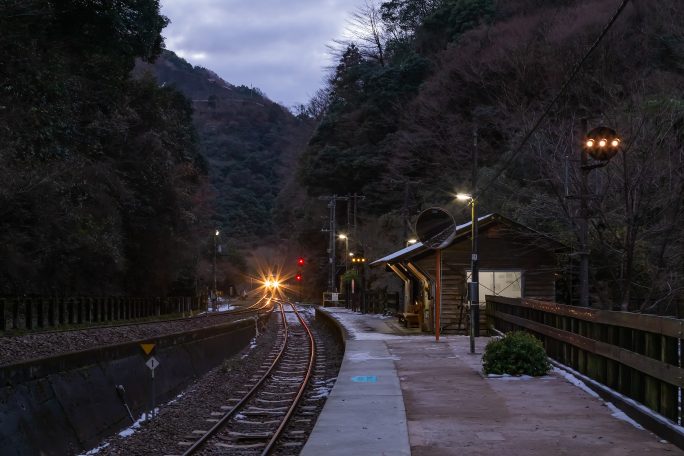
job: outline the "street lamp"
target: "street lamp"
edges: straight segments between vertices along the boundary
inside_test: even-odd
[[[580,306],[589,307],[589,238],[588,221],[589,217],[588,200],[588,173],[593,169],[602,167],[607,165],[608,161],[616,155],[622,142],[615,130],[600,125],[588,132],[582,140],[580,167],[581,171],[580,206],[580,279]],[[582,118],[582,131],[587,132],[587,120]],[[587,159],[590,155],[597,163],[589,164]]]
[[[471,280],[468,292],[470,299],[470,353],[475,354],[475,336],[479,336],[479,270],[478,247],[478,224],[476,199],[472,195],[461,193],[457,193],[456,198],[461,201],[468,202],[471,208]]]
[[[348,243],[349,239],[347,235],[343,234],[338,235],[338,239],[346,241],[345,242],[345,271],[348,270],[348,260],[349,254]]]
[[[413,238],[411,238],[406,241],[406,245],[407,247],[411,245],[416,244],[418,242],[417,239]]]
[[[216,228],[215,233],[213,240],[213,295],[213,299],[216,303],[217,295],[217,289],[216,266],[217,243],[217,241],[219,234],[219,230]]]

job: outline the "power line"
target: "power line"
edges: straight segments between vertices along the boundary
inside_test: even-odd
[[[474,197],[478,197],[489,189],[495,183],[505,170],[509,168],[523,148],[540,125],[543,119],[547,116],[551,109],[563,94],[579,72],[586,61],[601,42],[609,30],[616,21],[630,0],[623,0],[621,4],[609,22],[581,60],[575,66],[573,70],[556,95],[548,104],[531,129],[524,137],[521,142],[504,164],[481,190],[477,191]]]

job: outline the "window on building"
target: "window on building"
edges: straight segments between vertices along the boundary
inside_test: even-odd
[[[522,297],[522,271],[518,270],[497,271],[495,270],[479,270],[479,300],[480,304],[485,304],[485,295],[493,295],[514,298],[518,298]],[[471,271],[467,269],[467,282],[471,283]]]

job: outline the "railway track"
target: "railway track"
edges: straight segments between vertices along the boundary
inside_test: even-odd
[[[316,405],[306,405],[320,400],[313,386],[326,380],[315,378],[316,358],[316,340],[306,320],[293,304],[279,302],[279,330],[273,349],[259,369],[241,391],[233,391],[237,397],[226,398],[226,403],[207,412],[206,423],[200,424],[178,443],[179,453],[185,456],[200,454],[224,454],[241,455],[298,454],[308,434],[305,429],[310,429]],[[210,429],[203,429],[210,425]]]

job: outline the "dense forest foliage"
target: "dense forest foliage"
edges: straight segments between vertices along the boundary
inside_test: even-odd
[[[161,31],[168,21],[159,14],[158,0],[126,0],[111,2],[8,0],[0,3],[0,259],[0,294],[115,294],[158,295],[194,292],[202,233],[207,231],[205,199],[206,164],[198,153],[190,102],[175,89],[160,87],[153,78],[130,78],[137,58],[152,62],[163,49]]]
[[[151,70],[159,83],[177,88],[192,101],[194,109],[194,124],[198,133],[199,150],[208,162],[210,180],[215,192],[216,202],[213,221],[241,246],[251,242],[269,242],[274,232],[272,217],[274,201],[281,187],[284,176],[292,172],[294,157],[306,142],[313,126],[307,117],[296,117],[285,108],[267,98],[259,89],[231,85],[209,70],[193,66],[169,51],[164,51],[152,66],[139,65],[136,73],[144,74],[145,70]]]
[[[306,256],[305,284],[323,289],[327,269],[326,196],[358,194],[358,229],[349,242],[352,249],[370,259],[404,246],[418,211],[433,205],[446,206],[460,222],[468,219],[467,208],[453,200],[454,192],[476,190],[481,213],[495,211],[560,239],[570,247],[561,278],[568,284],[575,282],[580,188],[579,153],[582,118],[592,128],[601,124],[616,129],[622,137],[621,152],[606,165],[589,174],[592,305],[674,313],[674,304],[683,300],[684,276],[684,13],[677,0],[632,0],[522,148],[521,142],[616,11],[619,0],[397,0],[369,2],[352,16],[349,39],[337,42],[336,62],[323,89],[293,113],[267,99],[257,88],[230,85],[208,69],[194,67],[164,48],[160,32],[167,23],[156,0],[127,0],[116,2],[5,0],[0,9],[0,294],[148,294],[191,293],[208,286],[215,228],[220,230],[219,282],[233,283],[245,264],[244,255],[258,245],[281,249],[282,240],[290,240],[289,254]],[[337,216],[342,229],[352,229],[350,206],[340,201]],[[473,167],[478,187],[472,188]]]
[[[312,132],[314,123],[310,115],[296,115],[268,99],[259,89],[232,85],[208,69],[194,66],[166,49],[152,64],[139,60],[134,73],[139,78],[150,74],[162,86],[176,88],[193,103],[193,123],[197,132],[197,148],[207,163],[209,182],[206,194],[211,222],[219,231],[218,243],[222,247],[217,263],[219,288],[226,289],[229,285],[243,282],[250,256],[256,246],[274,246],[278,244],[273,217],[276,199],[289,175],[293,174],[297,166],[297,157]],[[210,277],[211,266],[206,255],[200,263],[200,275]],[[213,230],[208,230],[202,252],[211,252]],[[290,201],[284,210],[293,211],[302,201]]]
[[[563,240],[573,252],[564,261],[566,282],[572,282],[577,248],[580,182],[579,155],[581,119],[587,119],[589,129],[602,124],[617,130],[622,138],[621,152],[606,166],[590,173],[592,303],[596,306],[672,313],[684,294],[684,60],[684,10],[678,0],[632,0],[520,152],[512,153],[615,13],[619,0],[393,0],[369,4],[354,15],[355,38],[341,43],[337,66],[331,72],[325,92],[325,112],[300,161],[299,177],[310,195],[312,209],[285,221],[289,231],[307,233],[307,226],[326,210],[317,195],[363,193],[364,227],[353,242],[371,258],[403,246],[409,227],[420,209],[439,204],[454,210],[459,220],[468,220],[466,209],[452,200],[457,191],[472,191],[473,148],[477,147],[478,200],[482,213],[496,211]]]

